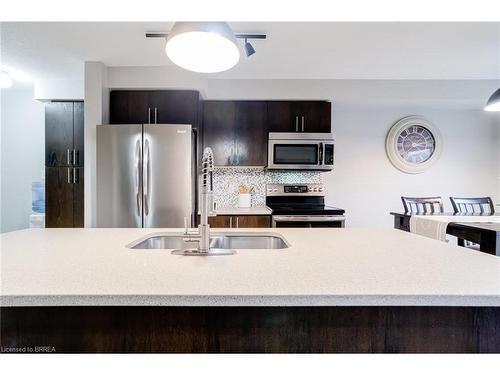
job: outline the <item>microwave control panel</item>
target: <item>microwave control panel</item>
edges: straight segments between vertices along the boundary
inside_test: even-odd
[[[332,144],[325,144],[324,149],[324,164],[327,165],[333,165],[334,161],[334,145]]]

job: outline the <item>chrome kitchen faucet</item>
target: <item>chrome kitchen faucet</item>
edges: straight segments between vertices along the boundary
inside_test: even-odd
[[[189,242],[198,242],[198,249],[173,250],[172,254],[185,255],[230,255],[236,252],[230,249],[210,249],[210,226],[208,223],[208,216],[217,216],[214,209],[213,190],[213,175],[214,165],[212,148],[206,147],[203,153],[202,160],[200,210],[200,222],[197,233],[190,232],[186,222],[184,236],[184,241]]]

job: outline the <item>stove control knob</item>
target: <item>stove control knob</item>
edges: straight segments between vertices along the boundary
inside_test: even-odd
[[[273,190],[273,192],[277,192],[278,191],[275,187]]]
[[[318,191],[318,188],[314,188],[313,191]]]
[[[323,192],[323,188],[319,188],[319,192]]]
[[[309,193],[310,192],[313,190],[310,186],[308,189]]]

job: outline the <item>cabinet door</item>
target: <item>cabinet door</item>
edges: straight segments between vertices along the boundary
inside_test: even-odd
[[[73,147],[73,102],[52,102],[45,105],[45,165],[48,167],[64,166],[69,165],[71,159],[71,154]]]
[[[235,164],[239,166],[263,166],[267,165],[267,140],[266,117],[267,107],[265,102],[257,101],[237,101],[236,106],[235,135],[236,155]]]
[[[212,148],[214,155],[214,162],[216,166],[227,166],[234,165],[235,161],[235,102],[231,101],[207,101],[204,103],[203,116],[203,148],[208,147]],[[202,149],[200,155],[202,154]]]
[[[73,227],[79,228],[84,227],[84,167],[78,167],[73,169]]]
[[[72,158],[73,165],[78,166],[84,166],[84,102],[74,102],[73,123],[73,144],[74,154]]]
[[[73,197],[72,168],[68,167],[46,167],[46,227],[50,228],[65,227],[73,227]]]
[[[237,216],[237,228],[269,228],[271,225],[271,220],[269,215],[243,215],[241,216]],[[233,221],[234,223],[234,218]]]
[[[226,215],[217,215],[219,216],[210,217],[208,218],[208,222],[211,228],[230,228],[231,226],[231,218],[233,217]]]
[[[148,121],[153,121],[153,114],[150,110],[149,99],[149,91],[133,91],[119,90],[117,91],[111,91],[110,96],[110,124],[145,124],[150,122]]]
[[[149,105],[151,109],[151,123],[164,124],[189,124],[196,128],[199,105],[199,93],[195,91],[186,91],[176,90],[174,91],[151,91],[149,94]]]
[[[298,120],[294,110],[294,102],[288,101],[268,101],[267,104],[267,131],[272,132],[293,132],[298,131]]]
[[[310,132],[331,132],[331,102],[313,101],[301,101],[295,103],[295,112],[299,120],[299,131]]]

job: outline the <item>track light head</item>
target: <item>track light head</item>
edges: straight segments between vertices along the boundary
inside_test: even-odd
[[[256,52],[253,46],[245,39],[245,45],[244,45],[246,56],[249,57],[255,53]]]

